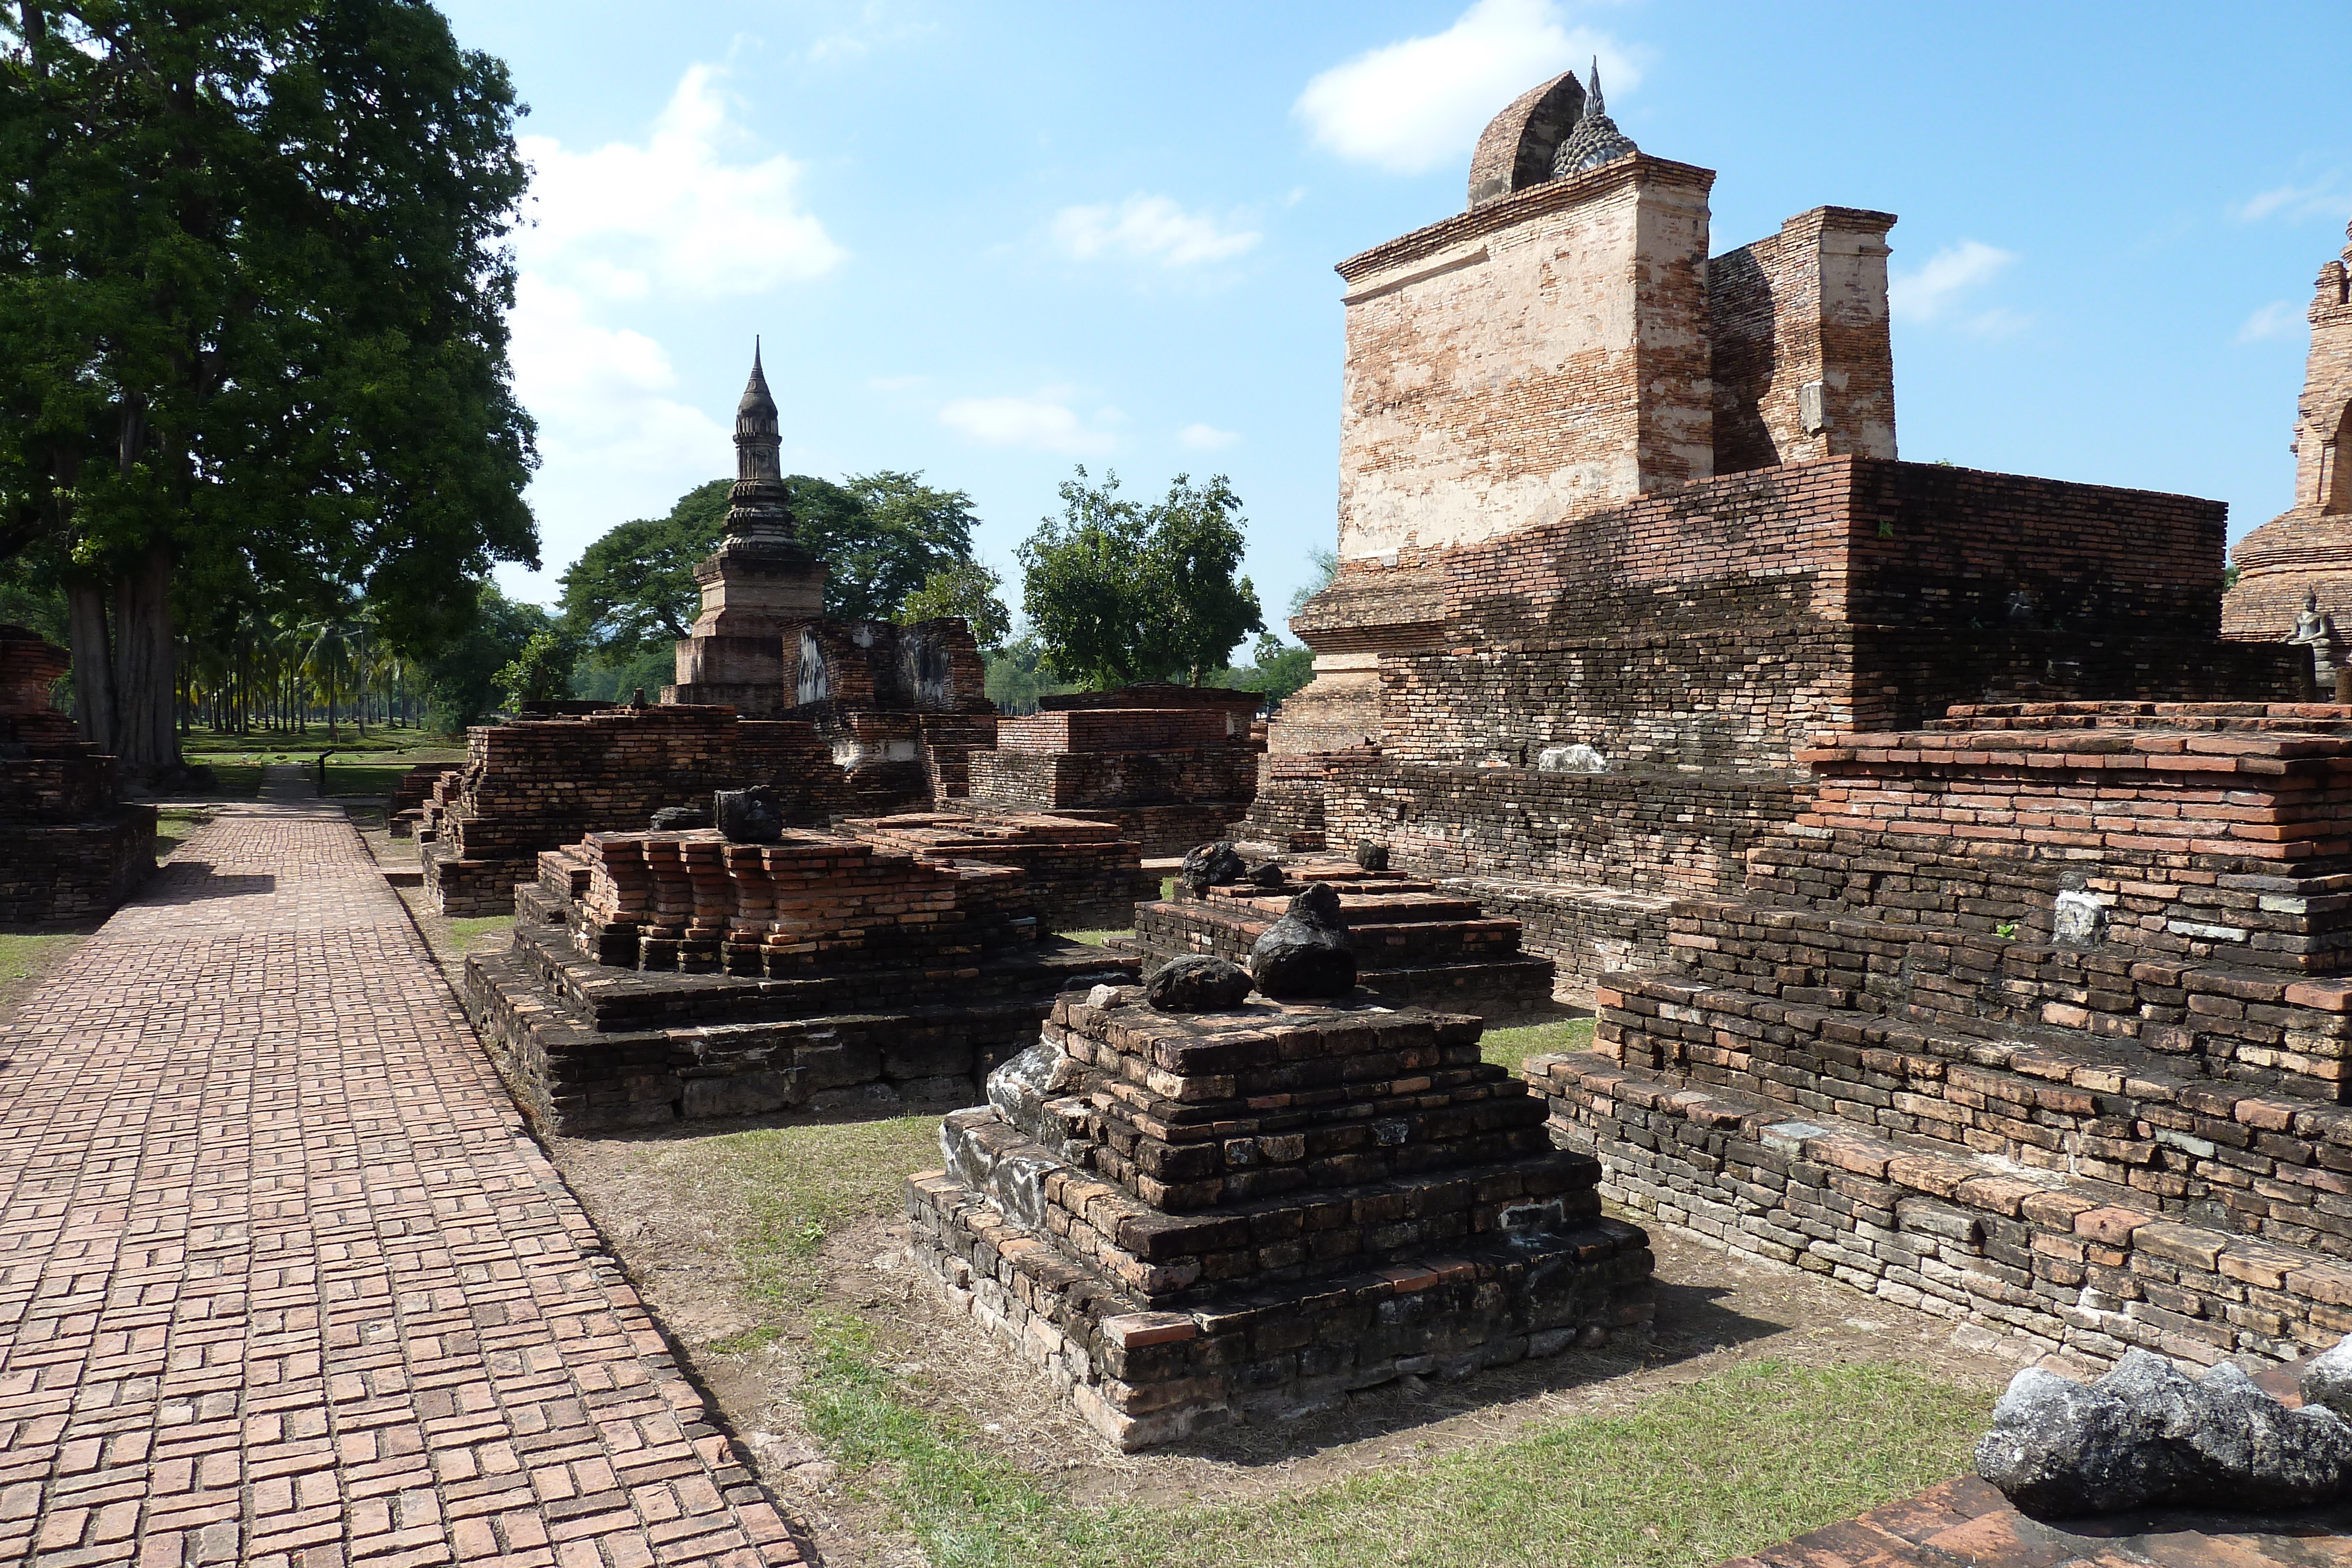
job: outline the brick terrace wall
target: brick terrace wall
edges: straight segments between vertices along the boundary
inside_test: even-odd
[[[996,725],[996,747],[1001,750],[1031,753],[1124,751],[1162,751],[1225,744],[1232,737],[1225,712],[1205,706],[1187,709],[1078,709],[1040,712],[1032,716],[1001,718]]]
[[[1226,821],[1244,810],[1255,787],[1256,754],[1245,745],[1221,744],[1182,750],[1043,753],[1001,749],[972,752],[970,761],[971,800],[976,803],[1030,810],[1211,803],[1227,803]]]
[[[672,706],[613,711],[574,719],[523,720],[469,731],[467,758],[455,788],[436,786],[444,807],[426,815],[435,838],[423,846],[427,892],[440,910],[452,915],[504,914],[511,910],[513,884],[532,878],[536,854],[593,832],[643,831],[656,810],[707,802],[713,790],[772,784],[784,795],[793,821],[819,822],[851,807],[843,774],[807,724],[785,720],[740,720],[725,707]]]
[[[2136,1345],[2202,1364],[2239,1353],[2281,1360],[2332,1344],[2352,1328],[2352,1265],[2019,1178],[1963,1160],[1843,1136],[1721,1091],[1700,1092],[1622,1075],[1589,1057],[1538,1057],[1525,1069],[1529,1082],[1551,1098],[1555,1135],[1603,1159],[1605,1194],[1635,1211],[1696,1230],[1738,1250],[1801,1267],[1913,1310],[1982,1323],[2102,1363]]]

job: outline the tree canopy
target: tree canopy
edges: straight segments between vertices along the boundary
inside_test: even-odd
[[[827,566],[826,613],[848,619],[889,620],[933,575],[969,561],[974,517],[968,495],[922,485],[920,475],[886,471],[835,483],[801,474],[785,477],[799,541]],[[732,482],[721,478],[698,486],[681,497],[666,517],[625,522],[595,540],[563,575],[562,605],[566,624],[608,661],[623,661],[687,636],[699,602],[692,568],[717,547],[722,536]]]
[[[514,265],[502,245],[528,179],[511,134],[518,110],[503,63],[457,47],[444,18],[423,0],[226,0],[194,9],[165,0],[26,0],[0,7],[0,554],[30,553],[68,594],[78,693],[128,764],[150,770],[176,758],[172,722],[173,603],[292,597],[324,608],[364,592],[389,637],[418,646],[449,634],[472,611],[471,583],[500,559],[536,563],[536,535],[520,491],[535,461],[531,423],[513,397],[506,353]]]
[[[1181,676],[1196,685],[1224,666],[1236,645],[1249,633],[1265,630],[1251,580],[1237,574],[1244,547],[1242,503],[1223,475],[1196,486],[1186,474],[1176,476],[1163,500],[1146,506],[1121,497],[1115,472],[1097,486],[1081,465],[1059,488],[1065,514],[1045,519],[1016,553],[1024,568],[1024,608],[1051,666],[1064,676],[1108,686]]]
[[[1003,646],[1010,630],[1010,612],[1001,599],[1002,581],[997,573],[978,561],[966,560],[932,571],[920,588],[907,597],[896,618],[902,625],[947,616],[965,619],[982,654],[992,656]]]

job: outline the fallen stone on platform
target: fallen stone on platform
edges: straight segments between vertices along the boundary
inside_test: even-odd
[[[2291,1408],[2257,1387],[2241,1366],[2223,1361],[2193,1380],[2161,1355],[2134,1348],[2096,1383],[2083,1384],[2035,1367],[2019,1372],[1995,1408],[1993,1427],[1976,1449],[1976,1469],[2028,1514],[2062,1518],[2161,1504],[2268,1510],[2309,1506],[2340,1497],[2352,1479],[2352,1427],[2325,1406]]]
[[[1292,900],[1287,912],[1255,940],[1251,956],[1251,971],[1261,992],[1279,999],[1306,999],[1344,997],[1355,988],[1356,964],[1338,893],[1320,882],[1307,887]]]
[[[1228,1009],[1240,1004],[1254,987],[1250,973],[1228,959],[1202,956],[1178,959],[1166,965],[1152,977],[1146,989],[1150,1005],[1159,1011],[1193,1013]]]
[[[1185,854],[1178,879],[1197,894],[1211,886],[1229,885],[1241,880],[1244,873],[1244,863],[1233,843],[1225,840],[1197,846]]]

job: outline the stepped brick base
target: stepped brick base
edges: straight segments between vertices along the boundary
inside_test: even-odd
[[[999,885],[1021,878],[1016,869],[934,867],[850,840],[775,846],[728,845],[705,833],[600,835],[635,891],[596,882],[604,861],[587,847],[541,856],[541,881],[516,890],[513,946],[469,956],[461,994],[467,1011],[524,1114],[542,1132],[568,1134],[795,1108],[880,1110],[969,1101],[992,1066],[1031,1044],[1059,990],[1133,978],[1133,962],[1077,943],[1034,940],[1034,924]],[[813,914],[794,887],[806,880],[826,894],[830,937],[766,943],[769,927]],[[761,942],[718,916],[744,905],[714,891],[732,880],[765,896]],[[656,849],[673,852],[676,878],[651,865]],[[688,893],[682,909],[659,909],[672,883]],[[712,904],[701,925],[691,904],[698,890]]]
[[[1530,1064],[1551,1100],[1559,1134],[1601,1157],[1624,1203],[1916,1307],[1975,1318],[2097,1360],[2139,1343],[2188,1358],[2292,1355],[2352,1329],[2352,708],[2324,705],[2117,703],[1961,707],[1921,732],[1842,737],[1804,752],[1818,786],[1806,811],[1749,855],[1746,897],[1680,900],[1669,915],[1675,968],[1617,977],[1599,991],[1595,1052]]]
[[[1293,895],[1307,883],[1325,883],[1338,891],[1358,965],[1359,984],[1368,996],[1391,1006],[1419,1006],[1472,1014],[1491,1024],[1551,1011],[1555,968],[1549,961],[1520,952],[1520,922],[1486,915],[1476,902],[1440,890],[1436,883],[1396,872],[1369,873],[1344,860],[1309,860],[1286,864],[1286,886],[1276,893],[1244,884],[1213,887],[1197,895],[1179,883],[1170,897],[1134,909],[1135,946],[1146,959],[1146,975],[1176,957],[1205,953],[1245,964],[1256,938],[1283,914]]]
[[[1056,1000],[1040,1050],[990,1084],[993,1104],[949,1116],[941,1130],[949,1170],[915,1176],[907,1193],[916,1259],[954,1303],[1041,1367],[1107,1438],[1130,1451],[1224,1422],[1286,1419],[1408,1373],[1459,1376],[1647,1323],[1652,1261],[1643,1232],[1600,1215],[1595,1161],[1549,1148],[1540,1105],[1480,1057],[1475,1019],[1351,1004],[1324,1009],[1255,1001],[1219,1014],[1163,1015],[1142,1006],[1139,989],[1108,988]]]
[[[155,872],[156,811],[152,805],[132,803],[110,805],[102,818],[85,821],[0,822],[0,836],[6,847],[0,854],[0,925],[26,925],[87,920],[108,915]]]
[[[1555,1138],[1601,1161],[1604,1194],[1632,1210],[1695,1230],[1732,1249],[1817,1272],[1907,1308],[1970,1322],[2094,1361],[2109,1361],[2135,1344],[2205,1364],[2239,1353],[2280,1360],[2332,1344],[2352,1329],[2352,1264],[2213,1228],[2163,1218],[2128,1195],[1917,1142],[1894,1142],[1829,1116],[1794,1113],[1787,1105],[1630,1074],[1594,1052],[1531,1059],[1526,1077],[1550,1103]]]

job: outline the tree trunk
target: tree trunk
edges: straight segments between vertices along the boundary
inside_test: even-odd
[[[148,781],[176,769],[180,764],[179,737],[173,722],[174,634],[169,598],[174,555],[168,542],[152,543],[131,571],[118,580],[116,596],[117,682],[120,734],[117,752],[127,773]]]
[[[114,671],[104,590],[98,583],[76,579],[66,583],[69,641],[77,719],[81,737],[110,754],[118,748]]]

